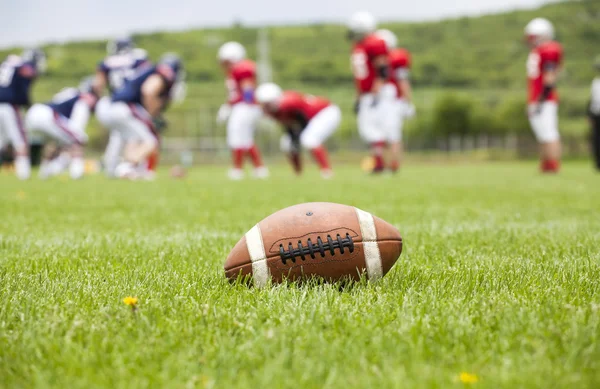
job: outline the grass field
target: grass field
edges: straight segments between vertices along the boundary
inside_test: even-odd
[[[183,182],[163,177],[152,183],[115,182],[97,176],[76,183],[65,180],[19,182],[11,176],[0,176],[0,387],[111,388],[163,387],[176,388],[595,388],[600,387],[600,177],[584,163],[569,163],[558,177],[541,177],[534,162],[509,164],[408,166],[398,177],[369,177],[358,173],[354,167],[339,167],[334,181],[322,182],[313,168],[301,180],[289,176],[287,167],[276,168],[270,182],[227,182],[222,168],[198,168]],[[406,249],[392,271],[379,284],[359,284],[344,292],[327,285],[308,287],[286,286],[260,290],[227,284],[221,267],[229,250],[254,223],[282,207],[306,201],[330,201],[356,205],[396,225],[403,234]],[[135,314],[122,300],[129,295],[140,299]]]

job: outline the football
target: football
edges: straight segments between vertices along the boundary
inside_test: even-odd
[[[300,281],[315,277],[334,282],[340,280],[358,280],[363,274],[372,282],[382,277],[389,271],[401,254],[402,248],[402,237],[395,227],[363,210],[351,206],[332,203],[317,202],[295,205],[281,210],[269,216],[250,229],[234,247],[227,258],[224,266],[226,277],[232,281],[241,278],[251,280],[254,286],[263,287],[270,282],[279,283],[285,280]]]

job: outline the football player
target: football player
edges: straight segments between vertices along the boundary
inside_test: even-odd
[[[394,88],[396,93],[396,113],[384,116],[388,121],[386,128],[388,132],[387,140],[391,149],[391,157],[390,168],[394,173],[399,169],[402,159],[403,150],[402,139],[402,130],[404,118],[412,118],[415,114],[415,108],[412,102],[412,90],[409,75],[410,77],[411,58],[410,53],[405,49],[397,47],[397,38],[395,34],[389,30],[381,29],[375,33],[384,40],[388,48],[389,52],[388,57],[390,70],[389,73],[389,81]]]
[[[5,143],[11,143],[15,151],[15,166],[16,174],[19,179],[28,179],[31,172],[27,137],[23,124],[20,109],[31,105],[30,98],[30,88],[33,82],[39,74],[44,72],[46,68],[46,59],[44,53],[39,49],[28,49],[23,52],[22,56],[10,55],[5,61],[0,64],[0,150]]]
[[[332,172],[327,151],[323,144],[339,126],[341,121],[341,112],[339,107],[330,103],[327,99],[306,95],[293,91],[283,91],[278,85],[270,83],[260,85],[256,92],[256,98],[265,113],[278,121],[284,126],[286,133],[282,138],[282,149],[288,153],[295,172],[299,174],[303,171],[300,156],[300,148],[302,147],[309,150],[320,169],[322,177],[326,179],[332,177]]]
[[[591,139],[592,145],[592,152],[595,162],[596,167],[600,172],[600,56],[595,59],[594,65],[597,75],[593,81],[591,87],[591,94],[589,102],[588,101],[587,111],[592,133]]]
[[[177,55],[169,53],[162,56],[156,67],[148,64],[139,68],[136,74],[125,82],[124,86],[113,93],[110,114],[111,131],[119,130],[126,143],[125,150],[125,162],[121,163],[115,170],[115,175],[120,178],[135,179],[139,178],[150,179],[154,178],[154,171],[148,166],[147,161],[149,157],[158,153],[159,141],[159,135],[155,127],[154,120],[160,117],[171,101],[184,98],[177,95],[181,88],[185,75],[181,61]]]
[[[220,108],[217,120],[221,122],[227,122],[227,143],[232,152],[233,167],[229,172],[230,179],[237,180],[242,179],[244,175],[243,169],[243,160],[246,155],[250,157],[254,166],[254,175],[258,178],[267,178],[269,173],[263,163],[260,151],[254,142],[254,136],[257,124],[261,111],[255,101],[254,94],[256,86],[256,66],[254,62],[246,58],[246,52],[243,46],[237,42],[228,42],[221,46],[218,52],[218,59],[222,68],[226,75],[225,83],[228,93],[228,101]]]
[[[84,173],[83,148],[87,141],[86,129],[88,121],[98,99],[92,87],[92,78],[86,78],[81,84],[79,88],[67,88],[55,95],[50,103],[44,104],[34,104],[27,113],[25,120],[26,127],[29,132],[41,133],[57,141],[67,151],[52,161],[47,154],[43,159],[39,172],[41,179],[61,173],[68,165],[71,179],[80,179]]]
[[[554,27],[546,18],[535,18],[525,26],[525,33],[527,42],[531,48],[526,65],[529,86],[528,101],[528,110],[529,120],[534,133],[540,145],[540,155],[541,159],[540,168],[543,173],[557,173],[560,168],[560,161],[561,147],[558,129],[558,96],[556,90],[556,84],[559,73],[562,67],[563,55],[563,50],[560,44],[554,41]]]
[[[137,68],[149,63],[147,52],[143,49],[135,48],[134,43],[130,37],[123,37],[107,43],[107,56],[104,60],[100,62],[97,68],[94,84],[95,91],[98,96],[102,96],[105,90],[108,89],[109,94],[118,89],[122,88],[126,80],[134,75]],[[104,156],[103,161],[106,173],[110,176],[114,175],[114,171],[118,163],[124,142],[121,138],[121,132],[116,130],[110,132],[109,139]],[[110,122],[110,112],[111,98],[107,96],[100,99],[96,108],[96,116],[99,122],[106,128],[113,126]],[[151,164],[155,162],[151,157]]]
[[[392,85],[386,83],[390,76],[389,72],[388,49],[385,41],[375,34],[376,26],[375,18],[369,12],[357,12],[351,18],[348,24],[348,38],[352,40],[354,45],[352,50],[351,61],[356,86],[358,94],[357,108],[358,120],[358,127],[360,136],[371,145],[374,161],[374,173],[382,172],[385,167],[383,153],[386,142],[386,127],[389,115],[394,115],[396,109],[394,105],[396,94]]]

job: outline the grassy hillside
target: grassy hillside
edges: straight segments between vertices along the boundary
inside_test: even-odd
[[[523,28],[531,18],[544,15],[555,23],[558,39],[565,45],[566,67],[561,80],[562,99],[561,116],[563,131],[581,133],[587,129],[583,115],[590,81],[594,74],[591,64],[593,57],[600,52],[600,0],[588,1],[570,1],[548,5],[534,11],[518,11],[485,16],[421,23],[386,23],[381,26],[397,32],[401,44],[413,52],[413,80],[416,87],[419,118],[408,126],[407,131],[445,131],[436,128],[432,119],[437,100],[443,95],[461,93],[473,101],[472,110],[478,131],[496,131],[501,126],[511,130],[529,131],[522,109],[525,93],[525,61],[528,50],[523,41]],[[276,26],[268,28],[275,81],[287,88],[300,88],[315,94],[323,94],[337,102],[345,112],[342,133],[354,132],[354,120],[350,110],[354,97],[349,61],[350,44],[344,39],[345,27],[341,25],[307,25],[303,26]],[[238,40],[246,46],[251,57],[256,57],[257,28],[236,27],[224,29],[209,29],[140,35],[135,37],[139,46],[146,48],[155,60],[165,51],[177,51],[184,59],[189,81],[188,99],[183,105],[175,108],[167,115],[175,125],[172,134],[181,134],[183,126],[192,126],[193,132],[213,124],[214,109],[223,101],[225,93],[222,83],[222,75],[215,60],[218,47],[227,40]],[[105,56],[106,41],[89,41],[46,46],[49,59],[49,73],[35,86],[34,99],[42,102],[64,86],[77,83],[78,79],[94,71],[96,63]],[[11,51],[0,51],[0,58]]]
[[[546,16],[555,23],[559,40],[565,44],[567,61],[564,82],[570,84],[587,84],[592,72],[590,60],[600,49],[596,46],[600,40],[600,0],[588,1],[572,1],[549,5],[533,11],[518,11],[473,18],[465,18],[423,23],[389,23],[382,26],[397,32],[401,44],[414,52],[414,80],[417,85],[498,87],[521,86],[526,48],[522,41],[523,26],[534,16]],[[351,82],[348,59],[349,44],[344,38],[345,27],[339,25],[307,25],[309,26],[269,27],[272,57],[276,80],[284,83],[297,82],[330,85]],[[247,46],[251,56],[255,56],[257,28],[236,27],[227,29],[209,29],[170,33],[156,33],[136,36],[137,42],[155,57],[166,51],[178,51],[185,60],[190,81],[213,81],[221,79],[221,75],[214,61],[218,45],[228,40],[238,40]],[[94,65],[105,55],[105,42],[95,41],[48,46],[50,76],[68,78],[84,76],[94,69]]]

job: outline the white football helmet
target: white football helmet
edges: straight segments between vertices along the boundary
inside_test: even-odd
[[[386,29],[378,29],[375,34],[384,41],[388,49],[388,50],[393,49],[397,47],[397,38],[395,34],[391,31]]]
[[[246,57],[246,51],[244,47],[240,43],[231,41],[226,43],[221,46],[218,52],[218,57],[219,61],[223,62],[228,61],[226,62],[236,63],[242,60]]]
[[[364,11],[360,11],[353,14],[348,23],[347,26],[350,31],[355,34],[360,34],[362,35],[371,33],[376,30],[377,24],[375,17],[371,13]]]
[[[256,101],[261,104],[269,104],[276,103],[281,97],[283,93],[282,89],[277,85],[273,83],[266,83],[260,85],[256,90],[255,95]]]
[[[525,34],[527,37],[531,37],[536,41],[550,40],[554,38],[554,28],[551,22],[544,18],[535,18],[529,22],[525,28]]]

